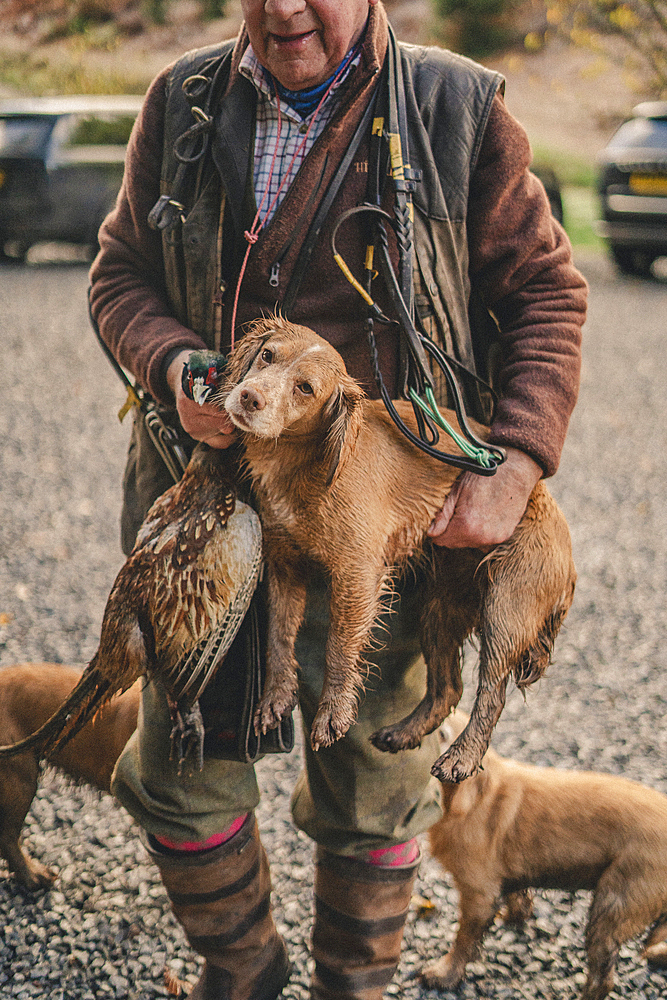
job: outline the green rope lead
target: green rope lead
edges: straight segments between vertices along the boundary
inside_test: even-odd
[[[414,404],[415,403],[442,429],[450,436],[465,455],[484,468],[489,468],[491,464],[491,453],[488,449],[477,447],[471,444],[456,431],[441,414],[431,388],[425,387],[426,403],[413,388],[409,387],[409,395]]]

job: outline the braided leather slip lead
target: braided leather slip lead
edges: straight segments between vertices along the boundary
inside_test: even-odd
[[[380,1000],[391,981],[398,965],[405,921],[409,907],[414,879],[419,866],[419,859],[412,864],[398,867],[381,867],[331,853],[318,846],[316,856],[315,887],[315,920],[312,939],[312,954],[315,960],[315,968],[311,984],[311,1000]]]
[[[185,852],[161,852],[152,841],[146,845],[158,868],[176,917],[183,927],[191,947],[206,959],[202,973],[190,996],[191,1000],[276,1000],[289,979],[290,967],[284,943],[275,926],[270,908],[271,883],[267,858],[260,841],[254,814],[250,813],[242,828],[227,841],[210,851],[194,852],[192,857]]]

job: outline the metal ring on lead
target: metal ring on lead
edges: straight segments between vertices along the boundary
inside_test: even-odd
[[[210,84],[209,78],[201,74],[195,74],[185,79],[182,84],[182,91],[190,98],[196,98],[206,91]]]
[[[203,109],[198,106],[194,105],[191,109],[193,116],[198,119],[199,122],[203,123],[211,121],[211,116],[208,115]]]

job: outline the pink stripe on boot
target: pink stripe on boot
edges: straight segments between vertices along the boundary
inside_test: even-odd
[[[246,813],[236,818],[227,829],[217,834],[215,834],[203,842],[175,842],[163,837],[154,835],[154,839],[161,845],[169,849],[179,851],[202,851],[212,849],[229,840],[241,828],[249,813]]]
[[[419,857],[420,853],[420,849],[416,838],[410,841],[387,848],[377,849],[369,851],[364,859],[366,863],[383,867],[390,867],[410,865],[414,863]]]

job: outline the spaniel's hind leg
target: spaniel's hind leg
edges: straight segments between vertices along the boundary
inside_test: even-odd
[[[572,559],[570,536],[564,517],[542,483],[538,483],[531,495],[525,514],[509,541],[498,547],[482,562],[478,571],[483,593],[479,630],[480,642],[479,683],[475,701],[468,726],[433,766],[433,774],[441,780],[458,782],[475,774],[488,747],[493,729],[504,707],[507,682],[513,672],[518,687],[524,688],[542,676],[549,663],[554,640],[572,601],[576,575]]]
[[[411,713],[401,720],[372,734],[370,740],[376,748],[382,751],[396,752],[420,746],[423,737],[434,731],[457,705],[463,690],[461,675],[461,647],[477,624],[480,610],[481,592],[475,578],[475,570],[481,558],[480,553],[469,549],[433,551],[434,572],[431,576],[421,615],[420,634],[422,651],[427,664],[427,690],[424,697]]]
[[[653,925],[645,943],[644,950],[642,956],[652,966],[663,968],[667,967],[667,913],[665,913]]]

